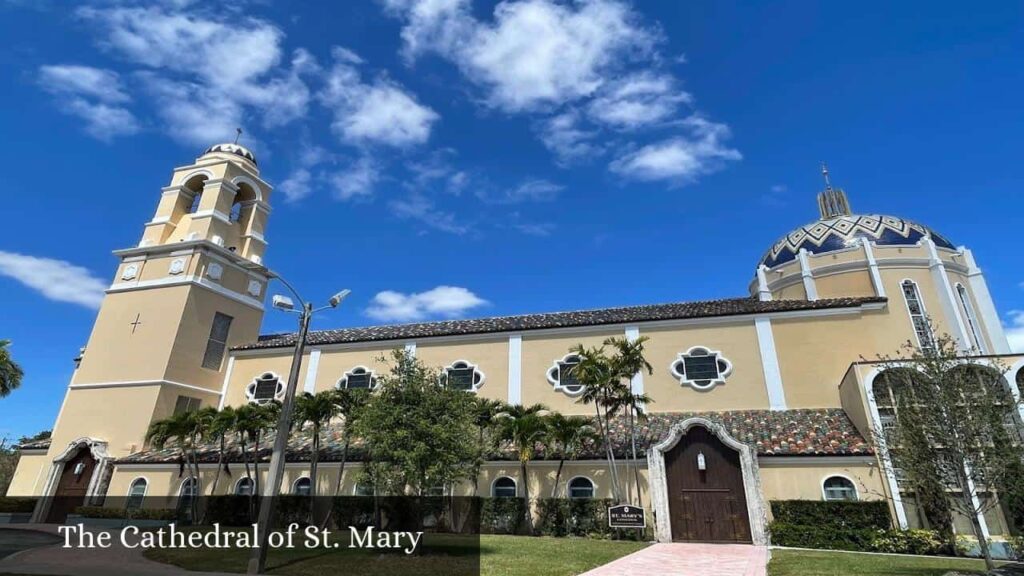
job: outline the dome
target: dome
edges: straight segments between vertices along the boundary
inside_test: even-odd
[[[251,161],[255,166],[257,163],[254,154],[248,149],[240,145],[233,143],[224,143],[211,146],[204,153],[204,155],[217,152],[237,155]]]
[[[860,238],[864,238],[878,245],[912,245],[917,243],[923,238],[928,237],[938,246],[950,249],[955,249],[954,245],[946,238],[925,226],[902,218],[884,215],[859,215],[843,214],[832,218],[819,220],[800,227],[779,239],[761,259],[760,264],[772,267],[794,260],[801,249],[814,254],[822,254],[858,245]]]

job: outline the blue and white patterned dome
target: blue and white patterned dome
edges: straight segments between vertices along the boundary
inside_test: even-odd
[[[955,249],[954,245],[946,238],[927,227],[911,221],[892,216],[839,214],[832,218],[824,219],[799,227],[777,241],[759,262],[769,268],[794,260],[801,248],[812,254],[822,254],[854,246],[859,243],[859,238],[865,238],[869,241],[878,245],[912,245],[917,243],[923,238],[928,237],[938,246],[950,249]]]
[[[211,146],[204,153],[203,155],[216,152],[232,154],[242,157],[250,161],[255,165],[257,164],[254,154],[248,149],[240,145],[233,143],[224,143]]]

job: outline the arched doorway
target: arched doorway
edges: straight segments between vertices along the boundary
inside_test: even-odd
[[[721,425],[700,417],[695,417],[673,425],[667,437],[648,451],[648,461],[651,477],[652,501],[656,518],[656,534],[658,541],[767,544],[766,509],[760,489],[756,454],[753,448],[732,438]]]
[[[84,505],[88,491],[97,463],[87,445],[82,445],[79,449],[77,454],[65,462],[54,492],[53,498],[46,521],[50,523],[63,523],[69,513],[76,508]]]
[[[703,426],[690,429],[675,447],[665,454],[666,477],[669,496],[669,509],[672,520],[672,539],[676,541],[699,542],[751,542],[750,530],[739,453],[728,447]]]

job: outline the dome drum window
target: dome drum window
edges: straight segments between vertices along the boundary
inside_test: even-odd
[[[677,358],[670,366],[670,372],[683,385],[688,385],[695,389],[703,391],[711,389],[717,385],[724,384],[726,379],[732,374],[732,363],[719,352],[700,346],[695,346],[683,353],[679,354]]]
[[[284,383],[276,374],[268,372],[263,374],[255,379],[246,387],[245,394],[247,399],[250,403],[263,404],[279,399],[283,396],[284,390]]]
[[[340,389],[374,389],[377,384],[374,371],[362,366],[357,366],[345,373],[336,386]]]
[[[574,373],[575,368],[580,364],[580,357],[575,354],[568,354],[560,360],[556,360],[547,372],[547,381],[554,386],[554,390],[562,392],[569,396],[575,396],[581,394],[586,386],[579,382]]]
[[[457,390],[472,391],[474,392],[482,386],[485,380],[485,375],[476,365],[464,360],[458,360],[445,368],[441,376],[441,385]]]

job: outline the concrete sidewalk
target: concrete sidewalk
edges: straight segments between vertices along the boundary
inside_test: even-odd
[[[63,548],[63,540],[56,544],[26,549],[0,559],[0,573],[33,574],[57,576],[227,576],[219,573],[191,572],[178,567],[151,561],[145,558],[141,549],[133,549],[122,546],[117,535],[111,539],[114,545],[107,549]],[[0,526],[0,543],[6,535],[13,535],[15,531],[34,531],[58,536],[57,525],[47,524],[20,524]],[[105,531],[98,529],[92,532]]]
[[[655,576],[667,575],[678,576],[765,576],[768,559],[768,551],[766,547],[743,545],[693,544],[674,543],[670,544],[656,544],[585,573],[581,576],[624,576],[628,575]]]

